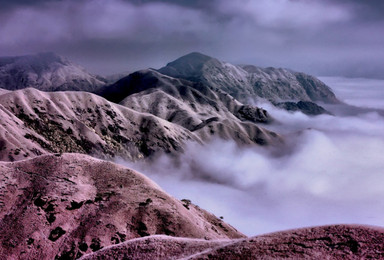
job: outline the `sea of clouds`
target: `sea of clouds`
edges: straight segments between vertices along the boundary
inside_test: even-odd
[[[268,110],[275,119],[275,124],[264,126],[285,136],[286,145],[280,149],[256,147],[239,148],[234,142],[218,140],[204,146],[194,143],[188,145],[184,154],[176,161],[166,156],[161,157],[153,163],[123,163],[151,177],[166,191],[179,199],[189,198],[194,203],[218,216],[223,216],[225,221],[247,235],[254,235],[286,229],[326,224],[349,223],[367,224],[384,226],[384,145],[384,118],[381,110],[384,109],[384,80],[333,78],[320,78],[332,88],[340,99],[348,104],[365,108],[361,109],[344,105],[337,107],[327,107],[336,115],[307,116],[299,112],[291,113],[277,109],[267,103],[257,104]]]

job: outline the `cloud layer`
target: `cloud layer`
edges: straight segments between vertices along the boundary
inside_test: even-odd
[[[218,216],[223,216],[226,221],[248,235],[252,235],[279,230],[306,226],[341,223],[354,223],[378,225],[384,226],[384,202],[380,199],[384,195],[383,182],[384,156],[384,118],[375,112],[364,113],[357,116],[327,116],[309,117],[301,113],[291,113],[274,109],[267,104],[263,104],[277,120],[285,124],[271,126],[271,129],[285,133],[289,150],[283,151],[261,148],[249,148],[241,149],[232,143],[218,140],[205,147],[190,143],[185,154],[176,164],[172,159],[166,157],[160,158],[155,164],[129,164],[148,175],[161,185],[164,189],[180,199],[187,198]],[[363,94],[365,89],[377,88],[377,82],[365,81],[357,79],[355,88]],[[343,81],[339,78],[334,80],[340,82],[333,85],[342,93],[342,89],[350,80]],[[370,104],[378,97],[373,95],[365,101]],[[344,100],[349,94],[339,96]]]
[[[173,59],[193,51],[199,51],[233,63],[246,63],[264,66],[277,66],[290,68],[320,75],[335,75],[377,77],[383,77],[384,53],[384,37],[382,31],[384,19],[379,11],[384,9],[381,1],[370,1],[366,3],[351,0],[335,1],[275,0],[250,1],[246,0],[227,1],[223,0],[204,1],[146,0],[124,0],[42,1],[2,1],[0,36],[0,55],[12,55],[51,50],[66,55],[94,71],[102,74],[151,67],[159,67]]]

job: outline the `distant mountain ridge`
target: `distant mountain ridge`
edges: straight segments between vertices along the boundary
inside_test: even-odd
[[[226,92],[244,104],[260,98],[268,100],[273,103],[306,101],[311,102],[319,102],[331,104],[336,104],[340,102],[329,87],[315,77],[286,69],[276,68],[262,68],[252,65],[246,65],[236,66],[197,52],[192,52],[169,63],[157,71],[171,77],[203,84]],[[0,57],[0,88],[8,90],[14,90],[32,87],[44,91],[65,91],[70,90],[78,91],[97,92],[99,88],[123,78],[125,74],[121,73],[105,78],[88,73],[84,68],[71,62],[67,59],[51,52],[33,55],[10,57]]]
[[[91,92],[106,84],[107,80],[99,76],[96,76],[89,73],[83,68],[58,55],[50,52],[33,55],[10,57],[0,57],[0,88],[11,90],[21,89],[31,87],[45,91],[86,91]]]
[[[265,99],[282,108],[294,108],[310,115],[315,115],[323,113],[324,109],[316,104],[316,102],[331,104],[336,104],[340,103],[329,87],[315,77],[302,73],[295,72],[287,69],[267,68],[262,68],[251,65],[236,66],[197,52],[192,52],[173,61],[157,71],[164,75],[201,84],[224,91],[244,104],[250,104],[259,99]],[[0,88],[8,90],[14,90],[32,87],[44,91],[82,91],[100,93],[99,89],[118,81],[127,74],[121,73],[105,78],[88,73],[85,69],[54,53],[47,52],[33,55],[10,57],[0,57]],[[109,96],[103,89],[101,95],[114,102],[120,102],[124,97],[119,100]],[[298,101],[313,102],[308,106],[302,106]]]
[[[179,58],[174,61],[169,63],[164,67],[158,70],[160,73],[177,78],[181,78],[201,83],[224,90],[225,91],[243,103],[247,103],[251,99],[262,98],[276,102],[289,101],[302,101],[321,102],[333,104],[341,102],[336,97],[329,87],[315,77],[302,73],[294,72],[286,69],[268,68],[262,68],[251,65],[236,66],[228,63],[222,62],[216,59],[197,52],[193,52]]]

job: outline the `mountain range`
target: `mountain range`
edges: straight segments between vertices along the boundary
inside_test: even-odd
[[[276,145],[284,141],[283,137],[264,128],[275,119],[266,110],[255,106],[241,97],[249,93],[249,98],[267,98],[255,95],[257,88],[251,88],[250,81],[257,73],[249,73],[240,67],[228,64],[198,53],[191,53],[158,70],[150,69],[135,72],[119,80],[112,85],[102,84],[94,78],[83,90],[93,89],[96,95],[82,91],[74,92],[41,92],[37,89],[27,88],[14,91],[4,89],[0,92],[1,118],[2,124],[0,158],[11,161],[37,156],[45,153],[66,152],[77,152],[94,155],[100,158],[113,158],[117,156],[126,159],[135,160],[163,152],[174,154],[181,152],[188,141],[206,143],[215,138],[233,140],[240,145]],[[309,114],[320,114],[328,112],[313,102],[321,98],[321,102],[338,103],[337,98],[324,84],[307,76],[310,80],[300,84],[296,77],[283,93],[273,86],[269,92],[275,95],[282,94],[274,99],[275,104],[288,110],[301,110]],[[51,90],[68,89],[81,89],[81,79],[71,72],[76,71],[77,66],[54,54],[50,53],[17,58],[13,58],[15,64],[29,64],[22,71],[14,74],[25,73],[31,68],[42,75],[47,72],[64,73],[60,79],[70,81],[54,85],[48,82],[40,83],[36,80],[34,84],[42,84],[39,89]],[[268,77],[261,73],[259,77],[265,82],[275,78],[271,85],[288,80],[293,74],[287,71],[276,76],[281,69],[270,70]],[[296,101],[284,93],[290,93],[292,97],[299,88],[304,95],[298,95]],[[228,91],[230,82],[236,82],[233,87],[238,93]],[[82,70],[82,78],[91,77]],[[307,85],[311,85],[314,90],[309,91]],[[39,64],[38,69],[30,64]]]
[[[132,161],[142,160],[149,161],[165,153],[175,159],[184,152],[189,142],[207,145],[215,139],[232,140],[240,147],[265,146],[283,150],[287,136],[268,130],[270,124],[279,123],[270,112],[256,105],[261,101],[271,103],[282,110],[299,111],[312,116],[331,113],[321,106],[342,104],[329,87],[315,77],[286,69],[262,68],[251,65],[233,65],[202,54],[194,52],[181,57],[159,69],[145,69],[126,75],[118,74],[105,78],[91,74],[81,67],[54,53],[43,53],[28,56],[0,58],[0,259],[224,259],[317,258],[321,259],[364,258],[381,259],[384,254],[384,232],[382,228],[353,225],[340,225],[297,229],[258,236],[249,238],[219,218],[195,205],[187,198],[180,200],[174,198],[142,174],[111,162],[115,158]]]
[[[174,61],[169,63],[164,67],[157,70],[158,74],[153,73],[156,70],[146,70],[138,72],[142,75],[148,73],[148,78],[152,77],[152,82],[139,82],[136,84],[135,80],[142,81],[143,76],[139,79],[136,72],[118,81],[114,84],[102,87],[96,93],[114,102],[121,102],[123,98],[134,93],[140,92],[142,88],[140,84],[150,84],[151,88],[157,88],[162,81],[153,77],[164,78],[164,75],[169,76],[168,81],[168,85],[175,83],[180,85],[180,80],[184,80],[181,84],[200,85],[200,88],[209,88],[215,91],[220,91],[226,94],[240,102],[247,105],[252,105],[259,100],[266,100],[281,108],[292,111],[301,111],[306,114],[311,115],[317,115],[325,113],[330,113],[316,103],[317,102],[328,104],[339,104],[341,103],[329,87],[315,77],[302,73],[294,72],[286,69],[268,68],[264,69],[252,65],[240,66],[236,66],[196,52],[185,55]]]

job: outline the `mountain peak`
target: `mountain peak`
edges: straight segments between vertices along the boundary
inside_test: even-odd
[[[164,67],[158,70],[160,73],[174,77],[178,77],[185,78],[185,76],[192,77],[192,78],[196,76],[200,75],[204,65],[209,61],[216,59],[198,52],[192,52],[177,59],[169,63]]]
[[[191,69],[196,70],[200,70],[205,63],[210,60],[211,60],[215,59],[211,57],[198,52],[192,52],[179,58],[169,63],[168,63],[166,67],[171,67],[179,69],[184,69],[182,68],[188,67],[190,71]]]
[[[182,63],[193,63],[191,64],[203,63],[214,58],[211,57],[198,52],[192,52],[190,53],[185,55],[179,58],[172,62],[168,63],[169,66],[169,64]]]
[[[278,68],[262,68],[251,65],[236,66],[228,63],[222,62],[216,59],[197,52],[192,52],[169,63],[164,67],[158,70],[161,73],[172,77],[184,79],[195,82],[199,82],[214,88],[224,90],[235,98],[242,102],[247,103],[250,97],[255,98],[259,97],[277,102],[286,101],[307,101],[331,103],[339,103],[333,92],[323,83],[319,80],[309,75],[292,71],[288,69]]]

